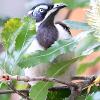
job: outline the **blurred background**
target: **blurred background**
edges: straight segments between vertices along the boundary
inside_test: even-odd
[[[35,6],[35,4],[34,0],[0,0],[0,17],[20,17],[20,18],[26,15],[27,15],[27,11],[31,9],[34,4]],[[86,7],[77,7],[73,9],[68,8],[67,10],[67,8],[62,10],[60,13],[60,17],[58,19],[62,20],[67,19],[78,21],[85,22],[85,17],[86,17],[85,15],[87,11],[88,7],[89,6],[84,6]],[[93,63],[89,65],[89,68],[81,75],[88,75],[99,74],[100,70],[100,62],[96,63]],[[87,63],[94,61],[94,59],[95,59],[100,56],[100,52],[96,52],[94,53],[93,53],[89,56],[88,56],[80,62],[80,64],[84,64]],[[71,31],[73,36],[74,36],[81,32],[82,31],[72,30]],[[3,50],[3,48],[1,44],[0,45],[0,52],[4,51]],[[68,4],[71,1],[73,0],[69,0]],[[46,0],[42,0],[42,2],[44,1]],[[36,1],[38,2],[40,0]],[[50,0],[48,1],[51,2]],[[15,100],[14,98],[13,100]]]

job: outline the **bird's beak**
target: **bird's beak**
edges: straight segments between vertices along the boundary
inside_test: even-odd
[[[62,4],[58,4],[60,5],[55,8],[60,9],[67,7],[66,5],[61,3]]]
[[[31,18],[33,10],[29,10],[31,11],[28,11],[27,16],[30,16]]]

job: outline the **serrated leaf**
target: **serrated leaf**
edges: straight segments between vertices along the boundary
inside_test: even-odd
[[[70,52],[71,51],[75,48],[76,43],[77,42],[72,39],[68,39],[70,40],[60,40],[54,43],[56,44],[52,45],[53,46],[44,51],[39,51],[30,55],[26,56],[24,56],[18,64],[20,67],[24,67],[24,68],[28,66],[29,67],[34,66],[38,64],[43,63],[52,62],[58,55]]]
[[[66,40],[62,40],[55,42],[55,44],[51,47],[48,49],[44,51],[39,51],[30,55],[27,56],[27,55],[22,58],[18,65],[21,67],[25,67],[24,68],[28,66],[29,67],[34,66],[41,63],[46,63],[51,62],[59,55],[66,53],[70,53],[72,51],[74,52],[75,50],[76,56],[76,57],[85,56],[90,54],[96,50],[96,47],[97,49],[100,45],[100,44],[97,39],[96,36],[95,38],[92,31],[85,31],[87,32],[83,32],[77,36],[72,39]],[[75,48],[76,47],[78,48]]]
[[[53,83],[46,82],[48,83],[44,82],[40,82],[35,85],[33,86],[32,87],[29,95],[32,100],[45,100],[47,96],[48,92],[48,89],[53,86]]]
[[[34,21],[30,18],[29,17],[25,17],[23,20],[23,26],[22,24],[20,31],[19,29],[19,33],[15,41],[15,50],[19,50],[23,49],[23,48],[30,38],[36,33],[35,30],[35,25]]]
[[[77,70],[77,74],[82,74],[85,70],[86,72],[86,69],[92,66],[94,66],[98,63],[100,62],[100,56],[98,57],[94,60],[94,61],[86,63],[80,64]]]
[[[17,65],[17,63],[20,59],[24,52],[28,47],[31,44],[32,40],[33,39],[31,39],[35,32],[34,22],[31,18],[27,17],[24,17],[22,20],[18,18],[9,19],[5,25],[1,35],[2,35],[2,39],[6,49],[7,50],[6,54],[7,55],[3,57],[6,57],[6,62],[4,59],[4,64],[6,64],[2,66],[6,66],[5,70],[8,72],[9,69],[10,72],[9,73],[16,72],[18,68]],[[8,65],[10,67],[7,67]],[[15,67],[16,65],[16,69]],[[13,71],[14,70],[16,71]]]
[[[4,28],[1,34],[2,38],[2,40],[6,49],[8,49],[10,47],[11,43],[15,42],[13,41],[14,35],[14,34],[18,29],[21,25],[23,23],[19,20],[21,19],[15,18],[11,18],[13,19],[9,19],[7,22],[6,24],[5,22]]]
[[[64,23],[65,24],[72,29],[81,30],[89,30],[91,28],[87,23],[75,21],[69,20],[65,20],[63,21]]]
[[[73,58],[69,60],[63,61],[57,62],[59,63],[51,64],[51,65],[48,69],[46,73],[47,73],[47,76],[51,77],[52,76],[53,77],[58,76],[62,74],[66,71],[67,71],[68,68],[74,63],[81,58],[83,57],[76,57],[78,58]]]

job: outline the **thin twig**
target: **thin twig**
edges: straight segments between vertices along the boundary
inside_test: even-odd
[[[22,97],[27,100],[31,100],[28,96],[21,92],[16,90],[12,82],[10,80],[8,83],[8,87],[14,91],[14,92],[18,94]]]
[[[30,77],[24,76],[14,76],[8,75],[4,75],[0,77],[1,82],[2,81],[6,80],[4,81],[8,81],[9,85],[8,83],[9,88],[13,90],[14,92],[18,94],[24,98],[28,100],[30,100],[30,98],[28,96],[21,92],[16,90],[14,86],[11,82],[14,80],[19,81],[31,82],[32,81],[37,81],[52,82],[59,83],[63,86],[61,87],[66,86],[65,87],[70,89],[71,91],[70,100],[75,100],[76,96],[79,94],[90,85],[95,83],[95,80],[99,77],[95,76],[89,77],[85,77],[81,76],[81,77],[76,76],[72,79],[79,80],[80,78],[80,81],[73,83],[75,82],[64,82],[59,80],[55,78],[40,77],[28,78]],[[99,82],[97,79],[96,84],[98,83],[99,85],[100,81]],[[63,88],[59,88],[61,89]]]
[[[6,94],[17,93],[15,91],[11,90],[0,90],[0,94]],[[28,93],[30,91],[27,89],[25,90],[16,90],[16,91],[24,93]]]
[[[75,76],[71,78],[73,79],[71,80],[90,80],[92,78],[96,79],[95,78],[95,76],[90,77],[80,76]]]
[[[5,75],[1,76],[2,81],[3,80],[4,80],[8,81],[6,80],[11,81],[16,80],[17,81],[21,81],[28,82],[35,81],[39,81],[52,82],[59,83],[65,85],[69,87],[77,87],[75,83],[69,82],[71,83],[61,81],[55,78],[50,78],[42,77],[38,77],[30,78],[26,76],[12,76],[8,75]]]

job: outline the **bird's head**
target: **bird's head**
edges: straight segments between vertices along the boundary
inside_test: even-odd
[[[37,23],[40,22],[44,21],[46,19],[52,14],[52,18],[53,17],[57,14],[57,12],[63,8],[67,7],[66,6],[65,4],[59,3],[57,4],[40,4],[33,7],[28,13],[28,15],[35,19]]]

